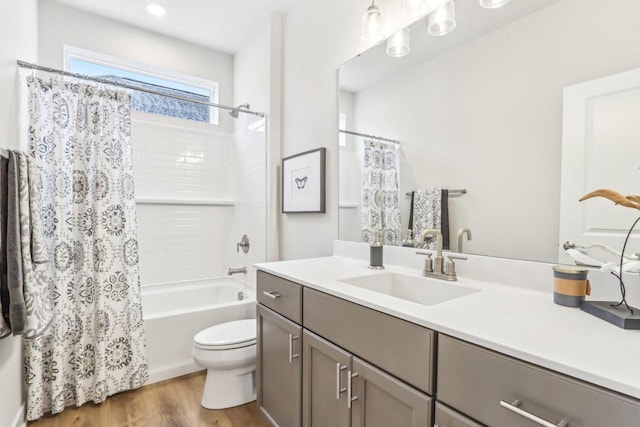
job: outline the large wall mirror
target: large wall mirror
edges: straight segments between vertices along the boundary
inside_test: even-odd
[[[398,171],[399,187],[396,193],[376,196],[398,198],[401,241],[407,236],[412,191],[435,188],[448,189],[449,249],[457,251],[457,231],[469,228],[473,240],[464,239],[463,252],[468,253],[547,262],[572,262],[564,257],[562,243],[569,240],[586,247],[600,241],[620,251],[626,232],[640,211],[621,208],[602,198],[579,203],[579,196],[597,188],[611,188],[626,194],[640,194],[640,82],[631,77],[620,87],[618,75],[640,68],[640,2],[636,0],[514,0],[498,10],[482,9],[475,0],[457,0],[456,5],[457,29],[443,37],[429,36],[425,19],[410,25],[410,54],[400,58],[389,57],[383,42],[340,66],[340,129],[376,138],[340,132],[339,231],[340,240],[366,241],[369,232],[363,222],[370,193],[363,178],[365,155],[398,156],[397,165],[384,166]],[[566,206],[575,211],[563,214],[562,223],[578,223],[580,230],[561,231],[561,207]],[[574,148],[563,149],[563,130]],[[634,241],[627,252],[640,252],[640,243]],[[377,179],[390,179],[385,171]],[[576,213],[576,206],[587,210]],[[367,150],[374,146],[382,151]]]

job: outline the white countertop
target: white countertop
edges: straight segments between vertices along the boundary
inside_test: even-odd
[[[465,286],[479,289],[479,292],[431,306],[422,305],[347,284],[338,279],[393,271],[419,276],[419,269],[386,265],[386,269],[377,273],[367,267],[368,263],[359,259],[339,256],[256,264],[259,269],[301,284],[484,347],[636,398],[640,398],[640,331],[620,329],[578,309],[553,304],[552,293],[468,279],[459,273],[459,282],[448,283],[451,286]]]

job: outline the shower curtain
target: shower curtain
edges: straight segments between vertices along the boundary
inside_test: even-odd
[[[123,91],[100,86],[75,83],[53,78],[47,81],[32,75],[27,77],[29,121],[29,151],[41,168],[42,211],[46,244],[51,261],[45,273],[54,314],[53,325],[45,336],[25,340],[25,375],[28,420],[38,419],[47,410],[57,414],[70,404],[80,405],[88,401],[101,402],[114,393],[139,387],[147,380],[147,373],[138,263],[138,251],[131,140],[130,95]]]
[[[399,205],[399,168],[398,149],[397,145],[366,139],[364,143],[362,203],[361,220],[361,241],[369,243],[373,242],[378,231],[382,232],[383,243],[390,245],[399,245],[401,240],[401,225]]]

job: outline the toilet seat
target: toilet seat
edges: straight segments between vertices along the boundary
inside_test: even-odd
[[[256,344],[256,319],[245,319],[216,325],[206,329],[196,334],[194,338],[194,344],[199,348],[207,350],[226,350],[240,348],[250,346]]]

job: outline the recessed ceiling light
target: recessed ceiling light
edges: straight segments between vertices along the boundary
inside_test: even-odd
[[[149,13],[155,16],[161,17],[166,15],[166,9],[162,6],[158,4],[154,3],[149,3],[146,8]]]

